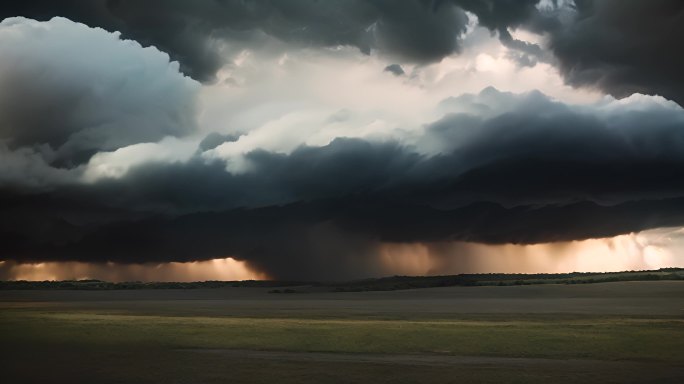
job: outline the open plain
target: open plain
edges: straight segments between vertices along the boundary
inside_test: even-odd
[[[684,378],[684,281],[655,281],[567,285],[549,285],[454,287],[374,292],[325,292],[313,287],[298,287],[295,294],[276,294],[267,288],[237,288],[87,291],[61,290],[0,290],[1,370],[10,383],[69,382],[76,378],[101,383],[218,383],[225,382],[284,383],[324,383],[369,382],[389,383],[452,382],[681,382]]]

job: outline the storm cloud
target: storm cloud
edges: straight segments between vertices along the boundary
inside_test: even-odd
[[[118,34],[95,29],[60,18],[53,19],[49,24],[21,18],[11,18],[0,22],[0,49],[2,56],[0,63],[0,138],[11,148],[25,148],[39,152],[46,162],[62,165],[74,165],[86,161],[99,150],[112,150],[132,144],[159,140],[166,136],[182,136],[195,130],[195,100],[199,86],[197,82],[180,74],[177,63],[170,62],[167,55],[153,48],[143,48],[134,41],[120,39]]]
[[[285,1],[256,0],[246,1],[192,1],[67,0],[63,1],[30,0],[10,3],[0,8],[0,17],[23,16],[45,21],[57,15],[110,31],[121,31],[123,36],[169,53],[172,59],[180,62],[182,72],[200,81],[211,82],[222,67],[230,64],[243,49],[257,49],[269,46],[266,40],[270,38],[300,47],[324,47],[353,46],[367,54],[375,51],[406,63],[432,63],[462,50],[462,39],[470,20],[466,11],[476,18],[477,24],[497,34],[503,44],[515,51],[519,65],[534,66],[538,61],[551,62],[558,66],[568,83],[577,86],[597,87],[617,97],[624,97],[633,93],[656,94],[683,103],[682,76],[683,54],[671,43],[683,34],[684,6],[678,0],[585,0],[548,2],[551,6],[542,6],[539,0],[515,1],[511,0],[391,1],[382,0],[326,1],[305,0]],[[548,52],[543,46],[514,38],[510,33],[518,28],[548,37]]]
[[[62,4],[40,0],[16,3],[4,8],[0,17],[20,15],[44,20],[56,16],[64,16],[94,27],[99,26],[111,31],[120,30],[124,35],[146,44],[153,45],[171,54],[174,59],[180,61],[184,72],[199,80],[205,81],[213,79],[216,72],[224,63],[222,55],[222,39],[228,40],[235,44],[256,39],[262,34],[299,45],[331,46],[352,45],[367,53],[375,49],[413,61],[422,62],[439,59],[457,50],[459,37],[465,30],[467,18],[462,10],[447,2],[406,1],[398,3],[387,1],[317,1],[307,0],[285,1],[221,1],[205,0],[189,2],[183,1],[108,1],[70,0]]]
[[[152,162],[133,167],[120,177],[103,177],[92,183],[75,183],[46,192],[19,194],[4,189],[2,233],[5,253],[21,260],[110,260],[119,262],[184,261],[232,256],[271,276],[289,278],[358,276],[360,264],[366,274],[376,268],[374,255],[382,242],[433,242],[464,241],[497,244],[511,243],[528,244],[605,237],[653,228],[684,225],[684,110],[670,101],[638,95],[623,101],[608,99],[589,106],[573,106],[554,101],[540,93],[512,94],[489,88],[478,94],[443,101],[444,107],[455,111],[424,127],[424,134],[413,144],[338,138],[322,147],[302,146],[288,154],[257,150],[247,153],[248,172],[227,172],[225,162],[196,155],[186,162]],[[481,107],[477,113],[458,112],[476,105]]]
[[[575,11],[567,22],[552,29],[550,46],[567,81],[577,86],[592,86],[607,91],[617,97],[624,97],[636,92],[648,94],[658,94],[684,105],[684,75],[681,70],[684,66],[684,53],[678,44],[684,34],[684,2],[673,0],[640,1],[636,0],[575,0]]]
[[[31,0],[11,3],[0,10],[0,18],[11,16],[23,16],[45,21],[54,16],[62,16],[95,27],[101,27],[111,31],[121,31],[124,37],[134,39],[145,45],[153,45],[166,52],[181,63],[183,72],[200,81],[212,81],[216,73],[225,63],[233,47],[263,45],[260,39],[265,35],[299,46],[315,46],[334,47],[342,45],[353,46],[367,54],[374,50],[411,63],[434,62],[460,50],[460,41],[468,23],[467,11],[477,16],[481,24],[493,31],[502,31],[540,18],[536,5],[540,0],[513,1],[509,0],[466,0],[434,1],[414,0],[397,2],[386,0],[321,1],[311,0],[273,1],[269,0],[229,1],[200,0],[191,2],[176,0],[169,1],[153,0],[138,1],[118,0],[69,0],[58,3],[42,0]]]
[[[645,3],[601,1],[553,2],[523,1],[205,1],[67,1],[62,3],[31,1],[1,7],[0,42],[0,259],[14,265],[30,262],[161,263],[233,258],[252,270],[278,279],[340,279],[387,274],[381,255],[388,249],[412,249],[413,244],[438,251],[443,265],[455,265],[446,253],[489,246],[535,245],[609,237],[665,227],[684,227],[684,123],[678,53],[668,48],[669,36],[680,36],[680,6],[663,1]]]

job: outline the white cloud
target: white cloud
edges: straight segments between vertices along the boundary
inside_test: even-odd
[[[53,161],[68,163],[80,162],[87,153],[99,150],[111,150],[135,143],[159,140],[168,135],[184,135],[195,130],[195,98],[200,84],[180,73],[178,63],[169,61],[169,56],[153,47],[142,48],[137,42],[120,39],[120,34],[94,28],[62,18],[55,18],[45,22],[16,17],[0,22],[0,121],[0,138],[8,139],[13,147],[49,144],[55,151]]]
[[[130,168],[148,163],[153,163],[162,162],[166,163],[179,162],[184,162],[188,160],[196,153],[198,142],[190,140],[180,140],[172,137],[168,137],[157,143],[143,143],[131,145],[111,152],[101,152],[94,155],[85,167],[82,177],[85,182],[92,182],[102,178],[119,178],[125,175]]]
[[[17,73],[27,73],[32,87],[39,91],[48,89],[29,109],[33,113],[63,96],[63,89],[76,95],[78,102],[66,104],[58,115],[66,118],[55,126],[46,125],[22,127],[38,137],[28,141],[32,146],[62,135],[66,141],[50,151],[40,151],[46,167],[66,153],[76,156],[79,150],[92,149],[87,165],[73,170],[82,173],[80,180],[91,182],[103,177],[122,177],[132,167],[149,162],[169,162],[186,161],[193,155],[198,141],[209,132],[238,133],[242,135],[237,141],[225,143],[204,153],[206,159],[222,158],[229,161],[229,172],[243,172],[250,167],[241,156],[256,149],[287,153],[302,145],[324,146],[338,137],[355,137],[370,140],[393,140],[410,145],[419,145],[424,126],[450,112],[466,112],[481,116],[502,113],[510,107],[493,100],[478,100],[489,107],[489,112],[481,110],[481,106],[459,100],[460,105],[444,107],[443,99],[479,91],[491,85],[502,91],[521,92],[537,89],[560,101],[592,105],[601,95],[567,87],[555,68],[547,64],[521,68],[511,59],[507,49],[487,29],[471,26],[463,41],[464,51],[434,64],[421,66],[404,65],[407,76],[393,76],[383,70],[391,62],[380,56],[368,56],[351,47],[321,48],[287,47],[272,38],[265,39],[263,48],[245,48],[219,72],[217,84],[202,86],[178,73],[178,65],[153,47],[143,48],[136,42],[121,40],[119,35],[58,18],[45,23],[13,17],[0,23],[0,46],[8,53],[0,64],[0,83]],[[195,112],[195,97],[199,94],[200,108]],[[13,112],[14,120],[27,118]],[[32,63],[24,69],[19,62]],[[13,130],[5,136],[17,136]],[[175,140],[169,136],[185,136]]]
[[[355,137],[402,140],[411,132],[420,132],[423,124],[440,118],[443,111],[435,107],[445,98],[466,93],[477,93],[491,85],[502,91],[521,92],[537,89],[559,100],[574,103],[589,103],[600,99],[600,95],[584,90],[576,90],[566,86],[555,68],[544,63],[522,68],[510,57],[509,52],[487,29],[476,27],[465,37],[463,53],[445,58],[439,63],[422,66],[403,65],[408,76],[396,77],[383,70],[391,62],[382,57],[364,55],[353,48],[319,49],[290,48],[290,52],[277,56],[255,49],[243,51],[236,63],[227,66],[220,74],[224,81],[202,88],[200,125],[203,130],[245,134],[238,142],[226,144],[211,154],[226,158],[259,148],[288,153],[299,144],[324,145],[336,137]],[[348,116],[344,121],[326,121],[325,116],[333,115],[342,109]]]

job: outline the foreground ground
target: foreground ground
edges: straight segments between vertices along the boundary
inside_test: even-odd
[[[583,285],[559,285],[488,287],[458,287],[382,292],[331,293],[302,288],[295,294],[272,294],[268,288],[230,288],[183,290],[88,291],[0,291],[0,373],[2,382],[195,383],[309,383],[364,382],[388,383],[533,382],[684,382],[684,281],[626,282]]]

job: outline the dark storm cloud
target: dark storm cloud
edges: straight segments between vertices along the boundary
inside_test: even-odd
[[[206,136],[199,144],[199,150],[203,152],[214,148],[226,142],[233,142],[239,140],[239,135],[233,134],[221,134],[216,132],[212,132]]]
[[[684,105],[684,52],[681,48],[681,41],[684,36],[684,2],[677,0],[575,0],[576,14],[561,27],[551,28],[550,47],[567,82],[577,86],[597,87],[617,97],[623,97],[633,93],[658,94]]]
[[[384,70],[385,72],[389,72],[396,76],[400,76],[406,74],[400,64],[391,64],[387,66],[386,66]]]
[[[510,27],[516,28],[524,24],[529,24],[531,19],[542,20],[541,16],[536,6],[540,0],[497,0],[493,1],[481,0],[454,0],[454,2],[466,10],[476,15],[478,19],[479,24],[491,30],[496,31],[504,30]]]
[[[494,31],[505,31],[508,26],[515,27],[538,15],[535,5],[539,0],[514,1],[510,0],[454,0],[450,1],[426,0],[397,1],[383,0],[331,0],[327,1],[305,0],[278,1],[262,0],[245,1],[231,0],[218,1],[212,0],[187,1],[179,0],[66,0],[58,2],[43,0],[30,0],[6,4],[0,7],[0,17],[22,16],[44,20],[58,15],[96,27],[121,31],[125,37],[134,39],[145,45],[153,45],[166,52],[181,63],[183,72],[201,81],[211,81],[226,59],[222,57],[222,41],[238,44],[258,45],[259,32],[301,46],[330,46],[347,45],[354,46],[367,53],[374,49],[403,60],[418,63],[433,62],[460,50],[459,40],[464,32],[468,21],[464,11],[471,11],[479,17],[480,24]]]
[[[265,43],[259,38],[268,35],[297,46],[354,46],[366,53],[376,50],[402,60],[418,63],[433,62],[460,50],[460,39],[467,23],[466,10],[477,16],[479,24],[498,34],[501,42],[514,51],[510,54],[519,64],[531,66],[539,61],[552,62],[559,66],[567,82],[574,85],[596,87],[620,97],[636,92],[661,95],[684,104],[683,78],[684,56],[675,44],[684,34],[684,4],[677,0],[577,0],[568,6],[539,10],[539,0],[505,0],[395,1],[384,0],[326,1],[304,0],[285,1],[145,0],[67,0],[63,1],[29,0],[8,3],[0,7],[0,17],[25,16],[42,20],[62,16],[111,31],[118,30],[145,45],[154,45],[180,62],[183,72],[201,81],[212,81],[218,69],[231,59],[231,47],[258,47]],[[539,46],[512,38],[510,30],[520,28],[549,35],[551,55]]]
[[[68,184],[47,192],[19,193],[3,189],[0,230],[3,240],[2,258],[24,260],[110,260],[128,262],[206,259],[233,256],[278,278],[347,278],[367,275],[378,269],[376,251],[381,242],[420,242],[471,241],[489,243],[536,243],[612,236],[656,227],[684,225],[684,112],[673,103],[645,98],[590,107],[573,107],[550,100],[539,92],[517,95],[487,89],[479,95],[462,96],[458,105],[481,105],[484,112],[473,115],[455,112],[426,127],[425,138],[418,146],[434,150],[432,156],[393,142],[369,142],[358,139],[337,139],[323,147],[300,147],[289,155],[259,150],[248,153],[249,171],[229,174],[223,161],[208,162],[200,157],[181,163],[148,163],[133,168],[120,179],[101,179],[91,184]]]
[[[499,38],[502,44],[511,50],[508,54],[508,56],[516,61],[521,66],[534,67],[538,61],[549,61],[549,56],[539,45],[519,40],[513,38],[509,31],[504,29],[499,31]]]
[[[509,30],[521,27],[539,33],[543,33],[549,30],[555,29],[560,25],[554,14],[549,12],[540,12],[537,6],[540,0],[503,0],[499,1],[459,0],[453,0],[459,5],[477,16],[479,25],[487,28],[491,31],[497,33],[502,44],[513,51],[509,54],[520,66],[534,66],[539,61],[550,61],[548,54],[538,45],[513,38]]]
[[[635,96],[619,102],[607,99],[590,106],[568,106],[534,91],[520,96],[487,88],[480,94],[447,99],[438,108],[448,114],[399,142],[339,138],[322,147],[301,146],[288,154],[255,149],[238,159],[221,160],[219,146],[241,138],[212,132],[189,150],[189,160],[181,153],[190,141],[158,143],[162,138],[196,133],[194,104],[198,83],[182,76],[166,55],[153,48],[144,49],[103,30],[93,30],[59,18],[43,24],[16,18],[2,22],[0,77],[0,260],[181,261],[233,256],[277,278],[346,278],[382,274],[377,255],[381,242],[433,242],[534,243],[604,237],[658,227],[684,225],[684,111],[664,99]],[[523,66],[548,59],[538,46],[514,39],[508,29],[523,28],[549,35],[551,49],[568,83],[595,86],[622,97],[632,92],[657,93],[681,102],[681,55],[666,43],[681,35],[681,4],[673,2],[577,1],[577,11],[538,11],[535,1],[287,1],[68,1],[60,2],[29,1],[0,6],[1,16],[24,15],[44,19],[60,14],[167,50],[195,78],[209,81],[224,63],[224,43],[257,47],[266,34],[296,46],[354,46],[367,53],[374,49],[403,62],[426,63],[459,51],[468,11],[478,16],[479,24],[496,33]],[[327,122],[351,121],[352,112],[341,108]],[[244,171],[228,171],[235,162],[245,161]],[[169,152],[156,160],[153,152],[160,148]],[[118,149],[141,142],[146,144],[114,153]],[[387,68],[396,74],[401,66]]]

